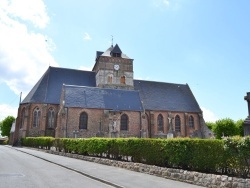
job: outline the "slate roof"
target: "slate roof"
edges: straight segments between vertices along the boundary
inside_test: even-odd
[[[192,92],[187,84],[180,84],[166,83],[150,81],[138,80],[134,80],[134,88],[139,91],[141,100],[143,104],[143,107],[147,110],[165,110],[169,111],[190,112],[196,112],[200,113],[202,111],[201,110]]]
[[[100,51],[96,51],[96,59],[98,59],[100,55],[101,55],[105,52]]]
[[[99,56],[104,56],[111,57],[111,52],[116,53],[121,53],[121,57],[125,59],[130,59],[126,54],[122,53],[122,52],[117,44],[116,43],[115,47],[112,47],[112,46],[109,48]]]
[[[143,111],[140,98],[139,93],[138,91],[130,90],[110,89],[106,88],[88,87],[65,85],[64,86],[64,93],[65,107],[73,107],[88,108],[105,109],[117,111],[127,110],[128,111]]]
[[[82,85],[86,86],[95,87],[96,86],[95,77],[95,72],[89,71],[85,71],[70,69],[53,67],[49,67],[42,77],[41,78],[25,98],[22,102],[23,103],[42,103],[59,104],[60,102],[60,98],[63,84]]]
[[[117,53],[121,54],[122,52],[118,45],[116,44],[112,50],[111,52],[113,53]]]
[[[49,67],[45,73],[22,102],[23,103],[36,103],[59,104],[63,85],[64,84],[69,86],[64,86],[66,91],[65,95],[66,105],[74,107],[111,109],[118,110],[131,110],[140,111],[144,109],[149,110],[160,110],[186,112],[202,112],[192,92],[187,84],[178,84],[139,80],[134,80],[134,91],[129,90],[105,89],[97,88],[95,80],[95,72],[61,68]]]

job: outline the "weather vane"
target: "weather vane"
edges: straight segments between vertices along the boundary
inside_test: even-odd
[[[111,45],[113,48],[113,35],[111,35],[112,39]]]

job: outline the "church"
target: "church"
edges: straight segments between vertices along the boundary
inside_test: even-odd
[[[74,138],[107,137],[113,138],[124,137],[153,138],[167,138],[169,134],[172,137],[197,137],[204,138],[208,137],[208,131],[204,121],[202,111],[191,90],[188,84],[178,84],[134,79],[133,60],[123,53],[117,44],[104,51],[97,51],[95,62],[92,71],[85,71],[65,68],[53,67],[49,67],[40,79],[20,104],[18,110],[18,114],[15,125],[14,140],[16,141],[24,137],[50,136],[58,138]]]

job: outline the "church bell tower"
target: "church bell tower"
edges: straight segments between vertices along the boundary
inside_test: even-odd
[[[134,89],[133,80],[133,59],[131,59],[124,54],[122,52],[118,45],[116,44],[113,48],[113,45],[104,52],[97,51],[96,56],[96,61],[93,70],[96,74],[96,86],[102,88],[124,89],[128,90],[132,90]]]

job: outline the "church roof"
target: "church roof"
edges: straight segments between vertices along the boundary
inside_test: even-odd
[[[111,52],[114,53],[120,53],[121,55],[122,52],[117,43],[112,50]]]
[[[178,84],[139,80],[134,80],[134,90],[104,89],[98,88],[96,87],[95,72],[61,68],[49,67],[48,69],[37,83],[22,102],[23,103],[37,103],[60,104],[60,98],[62,91],[63,84],[65,84],[65,103],[69,106],[95,108],[127,110],[141,111],[143,108],[147,110],[160,110],[186,112],[202,112],[192,92],[187,84]]]
[[[143,110],[140,98],[139,93],[138,91],[130,90],[110,89],[106,88],[88,87],[65,85],[64,86],[64,93],[65,107],[70,107],[89,108],[104,109],[118,111],[126,110],[129,111],[143,111]]]
[[[165,110],[170,111],[191,112],[201,112],[201,110],[192,92],[187,84],[180,84],[166,83],[150,81],[140,80],[134,80],[134,88],[139,91],[141,100],[143,105],[144,109],[149,110]]]
[[[112,46],[109,48],[104,52],[100,55],[97,51],[97,54],[100,56],[104,56],[111,57],[111,53],[120,53],[121,54],[121,58],[128,59],[130,59],[126,54],[122,53],[122,52],[117,44],[116,43],[115,47]]]
[[[23,103],[42,103],[59,104],[60,102],[60,98],[63,84],[81,85],[94,87],[96,86],[95,77],[95,72],[70,69],[53,67],[49,67],[42,77],[41,78],[32,89],[22,102]]]
[[[96,51],[96,59],[100,57],[99,56],[103,54],[103,52],[101,51]]]

